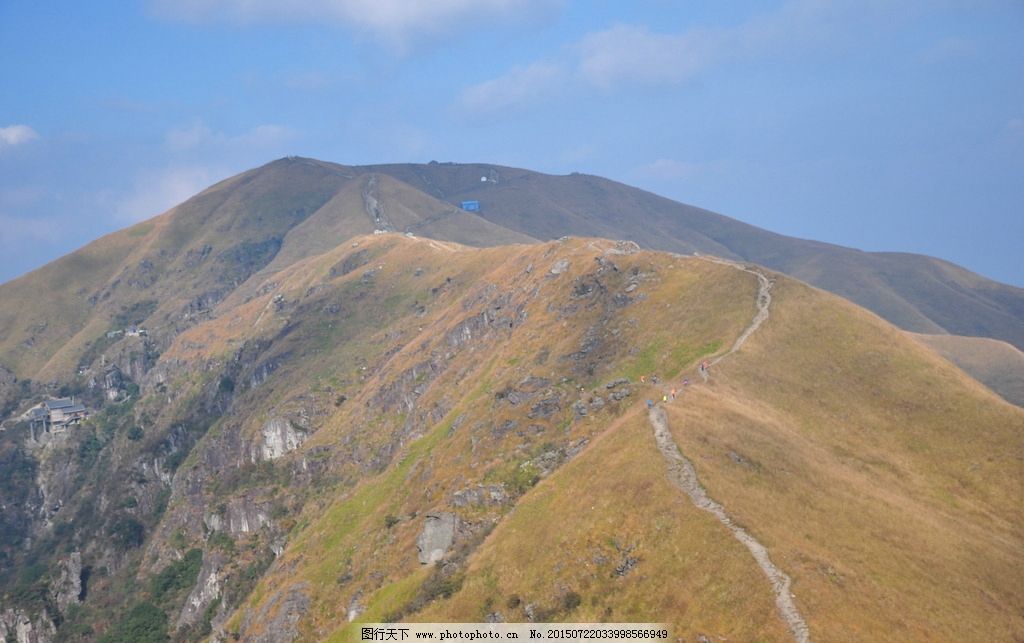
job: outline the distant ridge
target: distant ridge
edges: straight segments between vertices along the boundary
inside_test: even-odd
[[[832,244],[783,236],[704,209],[681,203],[604,178],[576,173],[564,176],[548,175],[521,169],[483,164],[450,164],[434,163],[366,166],[358,170],[386,173],[454,205],[464,200],[479,200],[482,218],[542,240],[573,235],[631,239],[648,248],[685,253],[698,252],[749,261],[783,272],[852,300],[906,330],[924,333],[992,337],[1024,349],[1024,289],[990,280],[944,260],[916,254],[888,252],[866,252]]]
[[[0,365],[18,377],[44,377],[71,369],[96,335],[125,322],[181,329],[200,321],[228,298],[252,297],[262,277],[324,252],[357,235],[389,230],[476,246],[527,243],[570,235],[629,239],[649,248],[687,254],[700,253],[753,262],[791,275],[852,300],[906,330],[922,333],[990,337],[1024,348],[1024,289],[995,282],[939,259],[905,253],[871,253],[776,234],[706,210],[686,205],[610,180],[583,174],[556,176],[496,165],[439,163],[350,166],[291,156],[221,181],[161,215],[109,235],[0,287]],[[468,212],[458,206],[464,201],[479,201],[480,211]]]

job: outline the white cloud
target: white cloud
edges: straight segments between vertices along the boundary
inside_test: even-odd
[[[15,244],[26,242],[43,242],[52,241],[54,237],[59,231],[59,227],[56,221],[50,218],[27,218],[7,215],[0,212],[0,229],[4,233],[0,238],[2,245],[12,250],[16,249]]]
[[[691,178],[702,169],[701,165],[670,159],[663,158],[638,168],[633,173],[634,175],[646,178],[661,180],[685,180]]]
[[[115,212],[118,219],[124,222],[133,223],[161,213],[193,196],[223,177],[224,172],[216,172],[209,167],[172,167],[157,171],[144,172],[139,175],[131,192],[116,203]]]
[[[678,34],[654,34],[644,27],[618,25],[606,30],[586,35],[577,45],[578,69],[583,78],[591,84],[603,89],[608,89],[624,81],[632,83],[675,83],[687,79],[714,62],[721,56],[722,35],[697,30]]]
[[[842,49],[850,50],[863,45],[863,39],[902,21],[949,4],[944,0],[903,0],[896,4],[888,0],[788,0],[772,12],[755,15],[736,25],[723,27],[694,27],[679,32],[659,33],[641,25],[620,24],[587,34],[555,56],[531,65],[515,68],[500,76],[470,87],[463,92],[459,102],[479,109],[499,110],[540,100],[547,96],[544,70],[561,69],[560,83],[572,88],[590,88],[608,92],[625,86],[648,85],[676,85],[688,81],[713,68],[732,63],[771,60],[781,57]]]
[[[273,124],[265,124],[257,126],[246,132],[235,136],[229,136],[222,132],[211,129],[200,120],[190,125],[169,130],[165,135],[165,145],[170,151],[181,152],[202,149],[230,152],[260,151],[289,142],[297,136],[297,132],[285,126]]]
[[[452,32],[468,23],[483,21],[499,22],[541,11],[561,3],[561,0],[293,0],[287,3],[276,0],[151,0],[157,14],[168,18],[199,22],[216,21],[242,24],[292,22],[326,22],[340,24],[375,36],[400,49],[419,39]]]
[[[36,131],[27,125],[19,124],[16,124],[5,127],[0,127],[0,148],[7,147],[12,147],[29,142],[38,138]]]
[[[472,86],[463,91],[459,101],[462,107],[473,112],[484,112],[497,111],[527,103],[531,103],[544,96],[548,96],[567,80],[568,74],[564,68],[556,64],[540,62],[526,67],[515,68],[503,76]]]

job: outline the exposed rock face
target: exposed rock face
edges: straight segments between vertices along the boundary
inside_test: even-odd
[[[286,643],[294,640],[298,637],[297,622],[310,607],[310,600],[308,595],[309,583],[301,582],[283,591],[275,592],[264,604],[258,613],[247,615],[243,622],[243,632],[260,623],[262,630],[258,635],[243,635],[242,639],[258,643]]]
[[[499,505],[505,502],[508,497],[502,484],[478,485],[459,490],[453,493],[452,498],[452,502],[456,507],[473,506],[488,506]]]
[[[55,639],[56,631],[52,622],[42,616],[37,616],[34,621],[21,609],[0,610],[0,638],[4,641],[15,641],[19,643],[49,643]]]
[[[82,571],[81,552],[75,551],[70,554],[67,559],[62,560],[59,565],[60,573],[58,579],[51,585],[51,592],[55,603],[60,613],[64,614],[70,605],[79,603],[82,592]]]
[[[223,513],[213,513],[204,515],[203,520],[207,528],[213,531],[224,531],[229,533],[233,536],[238,536],[254,532],[273,523],[269,516],[269,510],[249,494],[243,496],[231,498],[226,504]]]
[[[273,460],[281,457],[287,453],[296,449],[306,440],[306,433],[298,430],[291,422],[285,419],[275,417],[268,421],[262,428],[262,443],[259,448],[259,452],[253,454],[253,462],[260,460]]]
[[[562,259],[553,264],[549,271],[550,275],[556,276],[561,274],[565,272],[569,268],[570,264],[569,260],[565,259]]]
[[[453,513],[442,512],[440,513],[430,513],[426,516],[423,530],[417,540],[417,547],[421,564],[432,564],[442,559],[453,543],[458,521],[457,517]]]
[[[223,556],[217,552],[208,549],[204,554],[201,568],[195,585],[186,600],[178,619],[178,627],[188,626],[197,622],[203,615],[207,607],[221,595],[222,578],[219,573]]]

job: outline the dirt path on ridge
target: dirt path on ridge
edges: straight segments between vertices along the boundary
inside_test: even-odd
[[[659,404],[649,409],[649,418],[658,448],[667,462],[670,481],[686,493],[696,507],[710,513],[732,533],[734,537],[748,549],[771,585],[779,614],[798,643],[810,643],[809,629],[796,606],[791,589],[791,579],[771,561],[767,549],[743,528],[735,524],[722,505],[710,498],[700,483],[694,466],[682,453],[669,431],[667,417],[663,407]],[[772,281],[761,272],[738,263],[711,257],[699,257],[704,260],[730,266],[756,276],[758,280],[757,311],[751,323],[738,337],[729,351],[715,358],[710,364],[714,365],[737,351],[769,317]],[[705,382],[710,378],[706,370],[698,369]]]

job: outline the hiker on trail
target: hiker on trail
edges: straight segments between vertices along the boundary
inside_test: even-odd
[[[653,400],[649,399],[646,401],[647,408],[650,409],[652,408],[654,404]]]
[[[643,385],[644,384],[646,380],[645,381],[645,376],[641,375],[640,377],[640,381]]]
[[[665,403],[669,402],[668,401],[668,397],[667,395],[663,395],[662,401]]]
[[[656,385],[660,382],[659,378],[655,374],[651,374],[651,382]]]
[[[687,386],[689,386],[690,383],[688,379],[684,379],[682,383],[684,387]]]
[[[671,388],[671,399],[674,401],[676,399],[677,395],[677,389],[673,388],[672,390]]]

